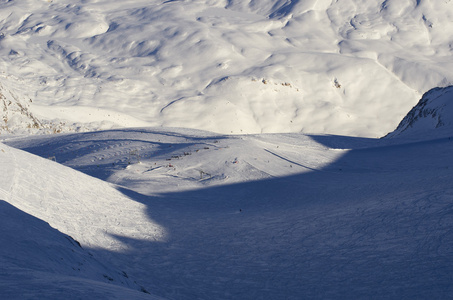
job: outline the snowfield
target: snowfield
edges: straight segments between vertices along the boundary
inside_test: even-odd
[[[8,84],[15,93],[21,93],[33,100],[31,111],[41,118],[67,124],[97,122],[96,128],[159,126],[193,128],[228,134],[298,132],[380,137],[391,131],[425,92],[432,88],[452,84],[451,40],[453,5],[451,1],[390,0],[369,2],[353,0],[250,1],[246,0],[174,1],[105,1],[101,0],[53,1],[16,0],[0,2],[0,81]]]
[[[45,0],[0,0],[0,289],[0,299],[444,299],[453,298],[453,112],[452,33],[453,3],[449,0],[398,0],[375,1],[341,0],[258,1],[238,0],[161,1]]]
[[[35,215],[80,242],[92,255],[120,273],[124,272],[151,294],[170,299],[203,299],[348,298],[448,298],[452,296],[453,203],[452,140],[447,136],[439,136],[435,139],[406,142],[402,138],[372,139],[324,135],[276,134],[228,136],[184,129],[137,128],[86,133],[8,138],[7,144],[56,161],[100,179],[86,176],[52,161],[36,157],[4,145],[0,156],[4,170],[14,169],[14,176],[2,173],[3,198],[26,213]],[[33,293],[45,295],[47,291],[25,279]],[[8,277],[18,281],[24,280],[18,271],[7,269]],[[48,274],[47,280],[58,286]],[[112,283],[121,284],[116,278]]]

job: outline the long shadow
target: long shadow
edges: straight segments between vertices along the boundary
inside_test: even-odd
[[[0,200],[0,223],[1,227],[0,236],[0,259],[2,267],[0,273],[0,299],[28,299],[32,298],[51,299],[63,299],[69,297],[75,299],[85,299],[89,298],[104,299],[111,299],[116,293],[120,293],[141,296],[140,287],[127,277],[127,273],[122,273],[96,259],[90,251],[83,249],[81,245],[71,237],[53,228],[44,221],[26,213],[3,200]]]
[[[321,169],[291,176],[213,187],[191,191],[167,193],[151,197],[123,188],[118,189],[126,196],[145,205],[149,218],[165,228],[168,233],[165,241],[153,242],[117,236],[132,249],[127,253],[92,250],[122,268],[153,294],[172,299],[350,299],[451,298],[453,294],[453,176],[452,141],[445,139],[409,144],[390,145],[376,140],[334,136],[312,136],[313,139],[331,148],[352,149],[334,162]]]
[[[369,139],[374,146],[366,148],[350,142],[352,138],[336,136],[333,141],[353,150],[322,170],[291,176],[208,188],[200,190],[163,194],[158,197],[149,197],[124,188],[119,189],[128,197],[146,205],[149,217],[167,229],[169,233],[166,241],[157,243],[117,237],[134,249],[128,255],[128,272],[141,279],[143,284],[155,294],[173,299],[294,299],[320,298],[324,299],[417,298],[450,298],[453,294],[453,232],[450,228],[453,224],[453,162],[449,154],[453,148],[453,143],[447,139],[411,144],[382,147]],[[120,261],[125,258],[110,253],[111,259]],[[313,136],[319,142],[326,138]]]

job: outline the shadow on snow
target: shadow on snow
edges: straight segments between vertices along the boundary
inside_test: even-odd
[[[229,299],[373,298],[450,298],[453,294],[453,230],[453,174],[452,143],[448,138],[418,143],[388,145],[387,141],[336,136],[311,136],[314,140],[331,148],[351,149],[336,161],[322,169],[285,177],[213,187],[191,191],[168,193],[150,197],[121,187],[117,188],[129,198],[146,205],[149,218],[164,227],[169,234],[165,242],[152,242],[123,237],[115,237],[132,248],[127,254],[93,250],[98,255],[108,258],[112,264],[123,269],[154,295],[176,299]]]

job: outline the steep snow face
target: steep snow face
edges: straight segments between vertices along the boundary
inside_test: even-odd
[[[396,130],[388,134],[388,137],[407,137],[423,139],[428,135],[432,137],[449,136],[453,135],[453,86],[443,88],[435,88],[424,94],[422,98],[399,124]]]
[[[70,122],[95,122],[104,129],[116,126],[167,126],[203,129],[223,133],[314,132],[376,137],[391,131],[425,91],[437,86],[445,86],[453,82],[451,41],[453,1],[412,1],[304,0],[296,1],[274,0],[259,1],[249,0],[153,1],[68,1],[24,1],[0,2],[0,66],[3,70],[1,79],[11,85],[22,86],[38,106],[39,116],[49,119],[60,117]],[[69,113],[74,107],[79,107],[73,114]]]
[[[104,256],[92,254],[93,250],[107,249],[113,251],[125,250],[129,247],[120,241],[125,236],[129,236],[132,229],[136,238],[159,240],[164,237],[164,230],[143,214],[143,206],[127,198],[111,186],[58,164],[0,144],[0,224],[2,229],[0,233],[0,261],[2,268],[0,275],[0,299],[56,298],[75,299],[87,298],[112,299],[150,299],[143,289],[121,269],[116,269]]]

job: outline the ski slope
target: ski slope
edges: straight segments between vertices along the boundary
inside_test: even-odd
[[[195,1],[13,0],[0,1],[0,276],[0,299],[348,299],[453,299],[453,158],[452,121],[453,115],[451,42],[453,2],[449,0],[389,0],[383,1],[331,0],[199,0]]]
[[[239,299],[358,298],[450,298],[453,293],[451,282],[453,238],[451,228],[453,215],[452,160],[450,156],[453,144],[449,137],[431,135],[434,139],[421,139],[417,142],[405,142],[399,139],[373,139],[326,135],[272,134],[229,136],[184,129],[137,128],[86,133],[27,137],[12,137],[5,143],[44,157],[54,156],[57,161],[74,169],[67,169],[52,161],[41,159],[5,146],[1,146],[21,159],[24,170],[19,173],[26,181],[13,187],[10,203],[27,213],[37,216],[63,232],[70,234],[94,255],[107,261],[110,267],[124,271],[152,294],[169,299]],[[37,175],[48,184],[42,188],[48,206],[33,204],[30,197],[21,196],[38,185],[26,183]],[[107,229],[108,235],[102,235],[94,226]],[[52,186],[59,187],[57,195],[53,196]],[[76,169],[94,177],[79,174]]]
[[[2,144],[0,151],[2,155],[0,162],[2,173],[0,191],[2,221],[1,248],[2,274],[0,282],[2,298],[19,299],[32,297],[47,298],[69,297],[74,300],[83,297],[97,297],[104,299],[131,297],[143,298],[140,286],[129,278],[126,272],[113,269],[109,263],[93,255],[89,249],[99,249],[106,248],[113,251],[121,251],[127,247],[114,236],[129,236],[131,227],[138,238],[158,240],[163,235],[162,228],[148,221],[141,211],[142,206],[126,198],[109,185],[57,164],[49,160],[35,157]],[[103,215],[99,214],[99,207],[103,207]],[[133,213],[134,219],[128,217]],[[146,227],[146,234],[142,232]]]
[[[453,2],[445,0],[439,1],[391,0],[370,2],[353,0],[252,1],[248,0],[182,1],[106,1],[102,0],[74,1],[15,0],[0,2],[0,80],[13,91],[33,100],[31,111],[41,120],[50,120],[56,124],[64,123],[62,131],[73,131],[88,125],[90,130],[122,127],[167,126],[199,129],[228,134],[298,132],[380,137],[392,131],[425,91],[452,84],[451,41]]]

